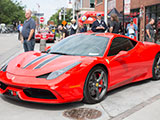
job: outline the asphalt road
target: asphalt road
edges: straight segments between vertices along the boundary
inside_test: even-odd
[[[12,99],[5,98],[3,95],[0,95],[0,120],[54,120],[69,120],[70,118],[64,116],[64,111],[65,111],[77,108],[92,108],[102,112],[101,116],[95,120],[121,120],[125,118],[127,119],[125,120],[130,120],[129,116],[158,100],[160,99],[160,81],[153,81],[150,79],[141,82],[130,84],[109,92],[104,100],[100,103],[93,105],[84,104],[81,102],[70,103],[66,104],[54,105],[42,104],[26,102]],[[15,56],[24,51],[23,50],[21,43],[17,40],[17,36],[16,34],[12,34],[4,35],[0,34],[0,64],[2,64],[8,59]],[[154,116],[151,116],[152,120],[159,120],[160,118],[154,118]],[[36,44],[36,50],[39,50],[39,44]],[[151,114],[154,111],[151,106],[150,110]],[[144,112],[143,111],[140,115],[145,116]],[[134,120],[138,120],[133,117],[131,118]],[[142,119],[139,119],[140,120],[144,120],[142,116]],[[147,120],[151,120],[149,119],[144,119]]]

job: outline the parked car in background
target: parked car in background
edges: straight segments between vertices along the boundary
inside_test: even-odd
[[[36,42],[40,42],[41,38],[42,39],[46,40],[46,42],[53,42],[53,44],[55,40],[54,39],[55,34],[54,34],[48,30],[42,30],[38,31],[35,35],[35,38]]]

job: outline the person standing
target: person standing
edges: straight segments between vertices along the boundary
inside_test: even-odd
[[[156,42],[154,41],[155,33],[153,27],[153,25],[155,21],[153,18],[152,18],[148,24],[146,26],[146,40],[149,42]]]
[[[134,39],[134,38],[136,35],[137,28],[136,23],[135,25],[132,18],[130,21],[130,24],[127,25],[127,36],[129,36],[129,37]]]
[[[17,26],[18,34],[18,40],[22,40],[20,38],[20,33],[21,21],[19,21],[19,25]]]
[[[71,33],[71,23],[69,21],[66,26],[66,27],[70,36]]]
[[[104,20],[102,20],[102,17],[100,13],[97,13],[96,17],[97,15],[97,20],[93,22],[91,30],[94,32],[105,32],[107,28],[107,26]]]
[[[120,28],[121,28],[118,17],[116,14],[112,14],[111,16],[111,20],[109,32],[112,33],[118,34],[122,31],[121,30]]]
[[[27,10],[25,13],[25,16],[27,20],[24,22],[22,32],[23,39],[21,40],[23,44],[24,50],[25,52],[29,51],[33,51],[34,49],[35,44],[35,40],[34,35],[35,37],[35,31],[36,25],[34,20],[31,16],[32,13],[31,10]]]
[[[73,19],[70,21],[72,22],[70,35],[72,35],[76,33],[78,27],[76,23],[76,21],[77,20]]]
[[[23,24],[21,24],[19,28],[20,36],[20,40],[24,38],[21,38],[24,36],[22,36]]]
[[[61,25],[60,26],[59,24],[58,29],[60,32],[60,40],[64,39],[64,38],[69,36],[69,34],[65,27]]]
[[[82,24],[79,24],[78,30],[78,34],[79,33],[87,32],[87,28],[86,25]]]

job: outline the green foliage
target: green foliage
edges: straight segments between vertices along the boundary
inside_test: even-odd
[[[16,1],[17,2],[14,2],[10,0],[0,0],[0,23],[11,24],[14,22],[22,21],[22,23],[24,22],[25,18],[24,14],[25,15],[24,9],[23,11],[24,8],[20,3]]]
[[[63,14],[62,16],[62,20],[59,20],[59,12],[61,12],[61,9],[59,9],[56,13],[51,16],[49,21],[53,20],[56,26],[57,25],[62,24],[63,18]],[[71,22],[71,21],[72,17],[71,19],[72,15],[72,9],[66,9],[66,14],[65,19],[67,22]]]

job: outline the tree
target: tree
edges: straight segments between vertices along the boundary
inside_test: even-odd
[[[62,20],[59,20],[59,12],[61,12],[61,9],[59,9],[56,13],[51,16],[49,21],[52,21],[50,20],[54,21],[55,25],[57,25],[62,24],[63,18],[63,14],[62,16]],[[72,18],[71,19],[72,15],[72,9],[66,9],[66,13],[65,20],[68,22],[70,22]]]
[[[23,9],[24,9],[24,7],[23,5],[22,7],[20,3],[16,1],[17,2],[14,2],[10,0],[0,0],[0,23],[11,24],[14,22],[22,21],[22,23],[25,19],[24,13],[25,15],[25,13]]]

